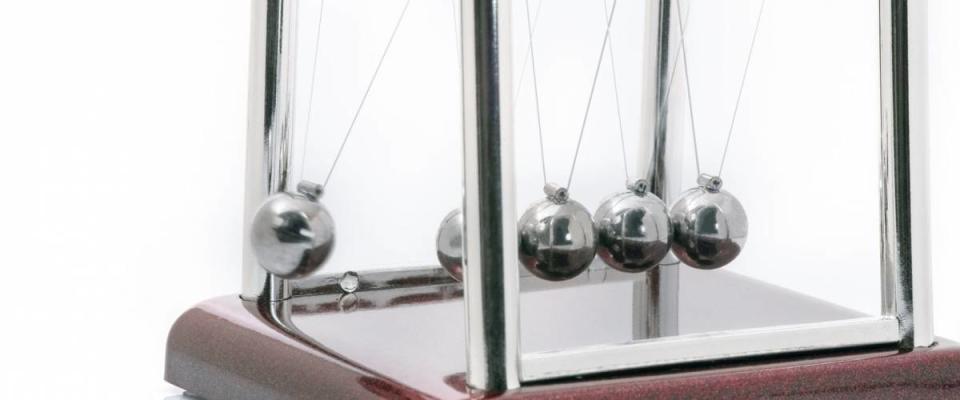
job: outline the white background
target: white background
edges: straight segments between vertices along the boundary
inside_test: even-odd
[[[0,333],[0,384],[7,398],[161,398],[178,392],[161,380],[166,331],[181,312],[202,299],[238,291],[249,20],[249,3],[233,1],[62,1],[29,2],[0,0],[0,177],[0,260],[7,282],[2,286],[7,304]],[[960,338],[960,296],[954,288],[960,277],[953,264],[951,228],[960,224],[960,215],[949,211],[960,191],[954,181],[960,162],[953,153],[960,140],[955,133],[960,125],[960,79],[954,74],[960,67],[960,4],[947,0],[933,0],[929,8],[930,36],[929,90],[931,201],[936,331],[941,336]],[[414,31],[442,46],[453,46],[445,7],[423,6],[417,17],[417,2],[411,5],[409,26],[422,26],[439,17],[442,22],[435,37],[425,28]],[[380,32],[388,29],[396,10],[385,6],[377,21],[340,22],[343,27],[377,25]],[[453,199],[437,199],[436,215],[419,216],[437,222]],[[437,130],[428,117],[407,118],[424,124],[423,133]],[[415,46],[402,47],[399,36],[395,55],[417,50]],[[410,102],[434,98],[413,90]],[[378,48],[384,36],[371,34],[370,47]],[[385,93],[402,89],[402,79],[393,78],[401,88],[378,87]],[[408,165],[413,158],[393,160],[391,165]],[[415,64],[418,56],[396,57]],[[770,0],[769,17],[775,5],[786,0]],[[346,157],[339,168],[351,171]],[[562,165],[552,175],[566,174]],[[427,171],[435,166],[412,165]],[[354,62],[370,65],[357,55]],[[592,42],[581,47],[592,52]]]

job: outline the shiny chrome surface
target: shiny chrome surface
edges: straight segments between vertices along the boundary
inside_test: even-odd
[[[458,282],[444,269],[438,265],[427,266],[392,268],[373,270],[366,270],[358,274],[358,292],[371,292],[387,290],[419,288],[456,284]],[[642,285],[647,285],[644,281],[650,274],[626,273],[610,269],[599,258],[595,258],[587,271],[572,279],[560,282],[546,281],[531,274],[521,275],[519,281],[520,293],[571,288],[580,286],[632,281]],[[343,274],[335,273],[325,274],[321,272],[317,275],[290,282],[294,298],[305,298],[314,296],[339,295],[343,293],[341,285]]]
[[[892,317],[868,317],[864,318],[795,325],[687,335],[658,339],[651,339],[630,343],[592,346],[569,350],[525,354],[522,361],[523,381],[528,382],[578,375],[663,365],[731,359],[805,351],[869,345],[892,344],[898,341],[897,329],[898,321]]]
[[[466,383],[473,388],[490,392],[499,392],[519,386],[519,279],[516,242],[515,215],[512,92],[510,17],[512,1],[461,0],[461,26],[464,163],[464,288],[466,323],[467,366]]]
[[[728,330],[844,319],[864,317],[863,314],[728,271],[721,270],[707,272],[684,267],[679,272],[685,284],[681,302],[683,313],[678,320],[682,328],[678,334],[705,333],[716,330]],[[560,282],[546,281],[531,275],[520,279],[521,295],[532,300],[526,305],[557,303],[561,299],[583,305],[581,309],[595,316],[608,311],[592,310],[594,304],[605,305],[621,311],[610,311],[605,323],[620,326],[624,331],[618,342],[631,339],[629,324],[623,314],[632,314],[630,303],[633,285],[648,274],[626,273],[610,269],[598,257],[588,271],[571,280]],[[408,270],[384,270],[364,272],[359,278],[360,288],[354,293],[361,309],[379,309],[404,305],[414,298],[421,303],[454,299],[462,295],[462,285],[455,281],[439,266]],[[309,312],[335,312],[339,310],[329,305],[319,309],[309,305],[320,303],[334,303],[343,298],[344,293],[340,285],[343,274],[327,274],[291,282],[295,289],[295,296],[290,300],[296,305],[303,305]],[[538,315],[539,306],[535,306],[523,315],[524,321],[533,321],[529,329],[523,331],[524,337],[533,338],[557,322],[549,322],[555,315]],[[530,351],[551,350],[557,349],[537,340],[524,340],[525,348]],[[566,342],[576,344],[577,339],[572,337]],[[319,286],[303,287],[308,282]],[[723,300],[703,301],[721,297]],[[728,296],[735,292],[739,296]]]
[[[241,297],[246,300],[256,300],[261,298],[282,299],[290,296],[290,286],[282,279],[269,277],[267,271],[260,267],[249,239],[254,216],[267,197],[274,193],[286,190],[292,146],[294,80],[295,76],[296,0],[253,0],[252,12],[248,114],[246,153],[242,274]]]
[[[923,2],[908,2],[904,0],[881,0],[880,39],[882,114],[881,177],[883,272],[884,316],[815,323],[664,338],[617,345],[597,346],[524,355],[522,369],[524,382],[573,376],[642,366],[645,358],[652,363],[681,363],[803,351],[882,344],[897,344],[906,349],[933,344],[929,300],[930,291],[926,217],[923,208],[927,193],[925,166],[910,173],[925,153],[925,131],[911,133],[909,128],[924,127],[923,117],[910,117],[908,112],[916,110],[916,105],[911,105],[910,78],[923,75],[907,69],[909,65],[924,65],[925,60],[912,60],[911,56],[922,55],[922,51],[908,50],[908,46],[920,41],[913,34],[925,30],[924,16],[917,16],[917,10],[925,10]],[[711,192],[704,188],[697,188],[685,194],[700,197]],[[919,150],[909,145],[918,140],[921,144]],[[917,196],[911,195],[911,189],[917,189]],[[922,221],[914,222],[912,217],[919,217]],[[920,205],[910,203],[920,199]],[[725,193],[720,189],[714,195]]]
[[[679,33],[673,28],[676,15],[672,0],[652,0],[646,2],[644,23],[646,30],[644,35],[641,104],[641,123],[639,132],[640,146],[650,151],[642,152],[637,166],[639,171],[646,171],[646,178],[650,183],[651,192],[670,204],[673,196],[681,191],[679,175],[680,171],[676,168],[667,168],[668,165],[681,165],[684,145],[682,130],[670,127],[681,127],[684,122],[683,113],[670,113],[671,107],[684,105],[686,92],[679,86],[681,80],[677,79],[675,90],[670,90],[671,64],[680,47],[672,45]],[[649,270],[635,285],[634,310],[635,339],[675,334],[678,330],[679,261],[669,252],[659,267]]]
[[[461,210],[458,208],[447,214],[441,223],[438,232],[436,240],[436,247],[437,257],[440,264],[455,280],[462,281],[463,273],[463,216]]]
[[[333,251],[335,242],[335,231],[332,217],[323,205],[304,196],[281,192],[273,195],[266,200],[254,217],[252,222],[250,242],[254,253],[260,266],[276,276],[286,279],[299,279],[311,275],[321,268]]]
[[[479,398],[464,387],[465,362],[462,305],[457,282],[446,285],[305,297],[263,305],[239,301],[231,295],[204,302],[178,319],[168,341],[167,379],[176,385],[211,398],[236,399],[312,398]],[[855,318],[857,313],[727,271],[703,272],[684,267],[682,273],[686,288],[683,293],[684,318],[681,322],[685,336],[708,329],[745,329],[788,323],[797,324]],[[630,283],[626,282],[602,285],[584,286],[533,294],[524,303],[524,325],[541,328],[524,330],[523,346],[535,352],[593,344],[620,343],[630,338],[631,327],[623,322],[629,311]],[[580,379],[574,385],[602,386],[627,380],[652,382],[675,379],[680,370],[690,374],[689,384],[702,383],[705,371],[674,368],[663,371],[646,370],[611,381]],[[803,369],[833,370],[824,364],[835,360],[813,354],[768,366],[776,371],[805,358]],[[544,397],[570,395],[570,383],[559,383],[554,392],[545,394],[540,385],[531,385],[514,394]],[[894,346],[877,351],[899,366]],[[727,371],[710,370],[706,374],[733,372],[735,377],[746,371],[734,363]],[[568,313],[548,313],[557,303],[574,306]],[[360,383],[365,390],[350,391],[351,382]],[[644,274],[624,274],[605,268],[608,273],[636,277]],[[363,371],[367,377],[357,381],[356,371]],[[755,368],[770,371],[767,367],[754,361]],[[724,295],[734,289],[739,296]],[[557,335],[558,328],[570,334]],[[869,353],[852,353],[859,358]]]
[[[298,183],[296,188],[298,193],[303,195],[312,200],[316,200],[320,198],[324,194],[324,189],[323,185],[309,181],[303,180]]]
[[[675,204],[671,207],[670,214],[674,234],[672,248],[675,255],[686,265],[701,269],[715,269],[725,266],[738,256],[746,242],[748,227],[747,215],[742,205],[733,195],[717,187],[707,187],[701,186],[689,190],[682,194]]]
[[[528,208],[518,223],[519,249],[519,261],[534,275],[545,280],[560,281],[574,278],[588,268],[593,260],[596,252],[596,232],[589,212],[582,204],[569,199],[562,203],[558,203],[550,199],[544,199]]]
[[[926,12],[926,1],[880,0],[880,83],[881,105],[881,233],[883,304],[883,315],[896,316],[900,321],[901,348],[928,347],[934,343],[932,320],[928,200],[926,101]]]
[[[345,293],[355,293],[360,287],[360,277],[358,273],[353,271],[347,271],[341,276],[339,280],[338,285],[341,291]]]
[[[292,300],[293,322],[314,340],[335,346],[335,350],[358,363],[391,376],[401,378],[412,368],[440,369],[443,376],[459,375],[464,369],[463,357],[434,357],[429,354],[456,354],[465,344],[461,331],[464,327],[460,304],[462,286],[448,278],[448,284],[356,292],[349,308],[342,306],[343,295],[335,292],[320,296],[297,297]],[[565,286],[566,282],[559,285],[533,277],[529,278],[530,291],[524,294],[522,343],[529,356],[578,349],[613,346],[629,342],[632,334],[630,325],[623,322],[630,314],[631,280],[644,274],[627,274],[605,268],[607,280],[588,285]],[[850,310],[728,271],[704,272],[686,268],[680,273],[686,289],[682,293],[681,333],[685,337],[705,337],[718,329],[724,332],[760,329],[769,326],[830,323],[842,320],[861,319],[862,315]],[[431,353],[426,355],[421,351],[400,357],[383,357],[383,354],[396,354],[396,343],[423,343],[424,336],[429,338]],[[577,304],[561,315],[549,312],[557,304]],[[396,334],[406,336],[384,339],[382,331],[402,327]],[[703,343],[717,352],[725,348],[735,352],[737,348]],[[599,279],[605,274],[583,274],[576,279]],[[755,337],[752,346],[770,342],[760,337]],[[816,335],[821,339],[833,333],[826,330]],[[727,296],[732,290],[738,296]],[[366,283],[368,274],[361,279]]]
[[[508,46],[496,47],[503,26],[497,7],[504,7],[503,3],[463,0],[465,180],[468,242],[465,251],[475,255],[472,262],[483,265],[466,281],[468,380],[474,387],[496,389],[517,385],[517,293],[519,292],[510,230],[491,232],[482,227],[511,226],[513,204],[509,125],[501,122],[509,115],[509,89],[500,98],[500,87],[509,81],[509,70],[499,66]],[[810,344],[802,349],[832,348],[839,344],[820,335],[839,334],[851,346],[889,341],[891,329],[899,329],[898,338],[905,347],[931,345],[929,270],[923,209],[926,190],[922,164],[924,135],[910,99],[919,96],[907,79],[916,76],[916,68],[906,69],[923,61],[913,59],[916,37],[913,33],[925,27],[915,11],[921,2],[881,0],[882,183],[885,316],[871,321],[804,326],[798,343]],[[270,194],[286,187],[287,159],[290,153],[287,127],[293,121],[289,105],[292,78],[292,0],[254,0],[253,51],[251,52],[250,129],[248,130],[247,227],[253,214],[249,207],[257,207]],[[774,345],[788,336],[776,329],[738,335],[704,335],[694,341],[698,348],[714,356],[684,360],[672,357],[659,362],[685,361],[799,350]],[[269,278],[261,268],[250,265],[251,250],[245,246],[243,298],[252,299],[271,287],[275,298],[290,290],[282,279]],[[650,172],[653,192],[661,193],[667,181],[663,166],[670,156],[665,123],[654,117],[656,143]],[[637,293],[653,293],[658,289],[657,302],[637,302],[642,309],[659,312],[676,296],[676,280],[665,285],[654,279],[637,289]],[[619,369],[622,366],[601,362],[606,353],[615,357],[640,356],[633,344],[612,347],[595,354],[580,348],[569,351],[593,360],[591,365]],[[560,358],[550,358],[550,365],[561,371],[547,371],[552,376],[576,375],[588,371]],[[687,346],[680,338],[659,340],[643,350]],[[669,24],[660,30],[658,49],[668,55]],[[661,1],[658,17],[669,21],[669,1]],[[656,86],[662,94],[664,68],[656,68],[660,81]],[[532,354],[535,366],[548,364]],[[524,377],[535,374],[535,369],[524,369]],[[367,283],[357,283],[361,291]],[[626,349],[622,355],[614,347]]]
[[[646,185],[631,191],[613,195],[602,203],[594,215],[594,221],[597,232],[597,254],[606,264],[615,269],[626,272],[643,272],[657,266],[670,251],[671,233],[672,228],[667,208],[661,199],[654,194],[645,192]]]
[[[547,198],[554,202],[558,203],[562,203],[566,202],[569,198],[569,194],[568,189],[556,183],[549,182],[544,185],[543,191]]]
[[[703,173],[698,176],[697,183],[699,186],[711,192],[718,192],[722,189],[723,181],[719,176],[715,176],[708,174]]]
[[[457,283],[442,267],[435,266],[405,267],[363,271],[362,277],[358,274],[357,291],[366,292],[393,289],[405,289],[417,287],[426,287]],[[333,294],[340,295],[343,291],[341,285],[343,274],[335,273],[325,274],[321,273],[314,276],[291,282],[294,297],[302,297],[319,296]]]
[[[422,288],[455,284],[459,283],[444,269],[438,265],[427,266],[392,268],[373,270],[368,270],[358,273],[358,283],[357,292],[370,292],[401,289]],[[582,286],[619,282],[633,282],[639,285],[645,285],[649,274],[627,273],[609,269],[603,261],[595,257],[593,262],[584,273],[565,281],[547,281],[530,274],[519,276],[520,293],[571,288]],[[335,273],[325,274],[321,272],[317,275],[290,282],[294,298],[306,298],[315,296],[338,295],[344,293],[341,284],[344,274]]]
[[[927,104],[929,100],[928,83],[928,1],[913,1],[908,4],[909,8],[907,21],[908,35],[908,80],[910,89],[908,95],[909,112],[913,115],[910,119],[910,191],[911,205],[910,209],[911,231],[911,285],[910,289],[914,347],[926,347],[933,346],[936,340],[933,326],[932,267],[930,234],[930,190],[929,137]]]

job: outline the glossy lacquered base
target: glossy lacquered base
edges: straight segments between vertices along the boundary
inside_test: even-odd
[[[902,352],[892,348],[863,348],[837,352],[808,354],[640,370],[525,385],[520,389],[500,394],[468,392],[464,380],[465,358],[460,285],[451,284],[398,291],[384,290],[346,295],[334,294],[308,296],[273,304],[258,304],[230,296],[207,300],[181,315],[168,337],[166,380],[204,399],[340,399],[383,398],[404,399],[493,397],[559,399],[586,398],[778,398],[801,399],[846,398],[881,399],[960,398],[960,346],[941,340],[935,347]],[[794,294],[777,295],[766,288],[736,279],[722,282],[727,289],[741,283],[781,311],[794,307],[807,309],[809,318],[816,316],[843,318],[850,312]],[[618,340],[617,335],[590,333],[596,323],[582,324],[584,332],[570,332],[559,341],[541,342],[525,337],[523,343],[534,351],[557,346],[582,345],[597,340]],[[755,312],[737,324],[748,327],[754,324],[776,322]],[[622,318],[618,309],[602,331],[616,331]],[[680,318],[680,334],[703,328]],[[523,320],[525,335],[547,325]],[[539,296],[554,301],[559,294],[535,293],[526,307]],[[613,286],[604,288],[604,293],[614,293],[619,289]],[[563,319],[555,314],[543,321]],[[710,274],[713,283],[723,276]],[[695,279],[688,279],[690,287],[697,284]]]

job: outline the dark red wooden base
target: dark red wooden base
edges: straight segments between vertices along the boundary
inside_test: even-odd
[[[377,398],[405,399],[494,397],[534,399],[613,398],[661,399],[712,398],[724,399],[763,398],[815,399],[838,398],[889,399],[960,398],[960,346],[942,341],[932,348],[900,353],[892,349],[864,349],[842,353],[823,354],[667,369],[638,371],[532,385],[498,395],[467,392],[463,380],[463,341],[445,345],[432,334],[462,334],[425,329],[399,334],[388,329],[376,333],[382,342],[365,345],[352,338],[351,330],[366,318],[386,318],[375,313],[354,313],[350,325],[336,318],[344,313],[343,308],[315,321],[301,321],[311,336],[276,322],[276,312],[232,296],[209,300],[184,313],[171,329],[168,341],[166,380],[205,399],[344,399]],[[326,315],[321,303],[309,306],[290,304],[287,311]],[[412,335],[429,336],[423,340],[411,340]],[[407,313],[403,307],[391,312]],[[424,301],[413,296],[411,303]]]

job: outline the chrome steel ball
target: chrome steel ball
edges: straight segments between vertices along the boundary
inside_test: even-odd
[[[438,259],[440,264],[452,277],[458,281],[462,281],[463,273],[463,216],[460,209],[455,209],[446,215],[439,228],[436,240],[436,250]]]
[[[670,250],[672,228],[667,208],[663,201],[654,194],[646,192],[644,185],[643,190],[633,190],[611,196],[602,203],[594,215],[594,221],[597,232],[597,255],[610,267],[625,272],[644,272],[658,265]]]
[[[672,249],[678,259],[691,267],[707,270],[723,267],[735,259],[741,252],[745,244],[748,232],[748,222],[746,213],[742,205],[733,195],[721,189],[722,182],[716,177],[709,177],[708,181],[701,180],[701,186],[689,190],[683,193],[670,210],[670,217],[673,227],[673,238]]]
[[[560,281],[574,278],[589,267],[595,255],[596,247],[596,234],[589,211],[579,203],[571,200],[546,199],[531,206],[520,219],[518,228],[519,242],[519,260],[532,274],[545,280]]]
[[[253,251],[260,265],[269,272],[283,278],[296,279],[310,275],[318,270],[330,256],[334,247],[334,222],[327,210],[316,200],[305,196],[286,193],[278,193],[269,197],[261,206],[254,217],[251,229],[251,240]]]

